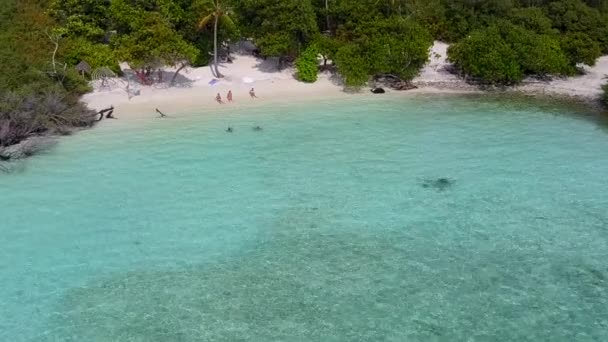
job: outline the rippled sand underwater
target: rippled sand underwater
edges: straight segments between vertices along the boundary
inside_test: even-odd
[[[608,341],[608,165],[608,131],[595,121],[572,114],[573,108],[498,100],[481,97],[425,96],[414,98],[384,98],[259,108],[227,114],[186,113],[174,120],[149,120],[119,125],[108,125],[64,139],[53,151],[27,161],[20,172],[1,176],[0,235],[0,341],[573,341]]]

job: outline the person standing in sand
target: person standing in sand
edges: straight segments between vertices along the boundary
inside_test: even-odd
[[[227,94],[227,99],[230,104],[233,100],[233,95],[231,90],[229,90]]]
[[[220,93],[217,93],[216,98],[215,98],[218,103],[220,104],[224,104],[224,102],[222,100]]]
[[[253,98],[257,98],[257,96],[256,96],[254,88],[251,88],[251,90],[249,92],[250,97],[253,99]]]

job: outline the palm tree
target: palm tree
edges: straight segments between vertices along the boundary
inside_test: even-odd
[[[203,29],[213,18],[214,22],[214,68],[211,69],[215,74],[214,76],[219,78],[224,76],[219,72],[218,65],[218,43],[217,39],[218,27],[221,21],[224,25],[232,27],[234,23],[229,16],[230,12],[229,8],[223,6],[220,2],[220,0],[208,0],[207,8],[206,13],[204,13],[198,23],[198,28]]]

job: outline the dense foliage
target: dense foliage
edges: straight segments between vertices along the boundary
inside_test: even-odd
[[[579,0],[566,0],[550,1],[536,0],[538,1],[505,2],[500,6],[489,12],[502,14],[488,16],[489,7],[482,11],[485,24],[469,32],[466,36],[452,32],[449,37],[462,37],[450,48],[449,57],[463,74],[487,83],[496,83],[509,84],[519,82],[525,75],[569,75],[575,73],[579,63],[594,65],[596,60],[602,53],[608,53],[606,42],[608,26],[607,0],[591,1],[587,4]]]
[[[338,49],[335,58],[338,70],[345,80],[347,85],[352,86],[360,85],[366,81],[369,75],[390,73],[407,80],[416,76],[422,66],[428,61],[429,51],[432,44],[432,36],[417,23],[409,19],[397,18],[371,21],[351,31],[339,33],[337,39],[343,42],[343,46]]]
[[[521,80],[524,75],[537,75],[542,76],[554,74],[572,74],[574,70],[566,55],[561,49],[559,40],[554,36],[546,34],[538,34],[508,22],[499,22],[487,28],[473,32],[470,36],[451,46],[448,53],[450,60],[456,64],[464,73],[485,82],[494,83],[515,83]]]
[[[608,0],[299,0],[47,0],[49,14],[60,24],[60,31],[66,39],[64,47],[65,59],[71,66],[83,60],[94,68],[105,66],[117,70],[118,61],[125,61],[138,71],[144,82],[152,69],[164,65],[208,64],[210,51],[217,60],[223,42],[244,37],[253,39],[262,56],[279,57],[280,63],[298,60],[300,80],[314,81],[311,65],[311,46],[324,57],[324,66],[331,60],[349,85],[361,85],[371,76],[378,73],[389,73],[407,80],[414,77],[427,60],[428,51],[434,38],[454,43],[449,57],[463,74],[487,83],[516,83],[527,75],[547,76],[573,74],[579,62],[592,65],[602,53],[608,53]]]
[[[91,125],[95,115],[78,102],[79,95],[88,90],[86,83],[77,72],[64,66],[59,53],[53,55],[56,45],[62,44],[61,36],[52,33],[53,21],[48,17],[38,1],[30,0],[4,1],[0,11],[0,159],[8,157],[2,153],[4,147],[15,144],[34,135],[50,133],[66,134],[71,128]]]
[[[316,81],[318,76],[318,69],[319,65],[318,60],[318,54],[317,49],[314,45],[310,45],[300,56],[296,61],[295,65],[297,72],[297,78],[302,81],[311,83]]]
[[[312,40],[318,32],[315,13],[311,0],[243,0],[236,2],[236,12],[244,34],[255,39],[256,43],[264,56],[276,56],[281,57],[286,55],[295,56],[300,54]]]
[[[489,84],[513,84],[528,76],[570,75],[576,72],[580,63],[592,65],[602,53],[608,53],[608,0],[243,0],[5,0],[0,8],[0,95],[5,100],[0,110],[0,145],[11,144],[32,134],[60,131],[71,125],[87,125],[91,123],[90,112],[78,105],[78,97],[87,90],[86,80],[90,75],[77,73],[73,67],[84,60],[92,69],[107,67],[119,73],[119,62],[128,62],[143,82],[152,82],[152,71],[163,66],[206,65],[214,61],[216,77],[222,77],[217,68],[217,60],[229,53],[226,43],[243,38],[252,39],[262,57],[278,57],[281,65],[296,61],[297,77],[302,81],[315,82],[319,69],[317,56],[323,57],[323,67],[338,72],[347,86],[359,87],[375,74],[392,74],[404,80],[412,79],[426,62],[433,38],[452,43],[448,56],[463,76]],[[74,111],[56,105],[60,119],[42,110],[35,103],[49,103],[50,96]],[[33,129],[20,130],[32,122],[36,122]]]

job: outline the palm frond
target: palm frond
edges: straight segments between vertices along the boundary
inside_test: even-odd
[[[211,13],[199,20],[198,24],[197,26],[199,30],[205,27],[215,16],[215,12],[214,12],[212,13]]]
[[[221,24],[225,27],[231,29],[235,28],[236,26],[234,22],[228,15],[225,14],[220,17]]]

